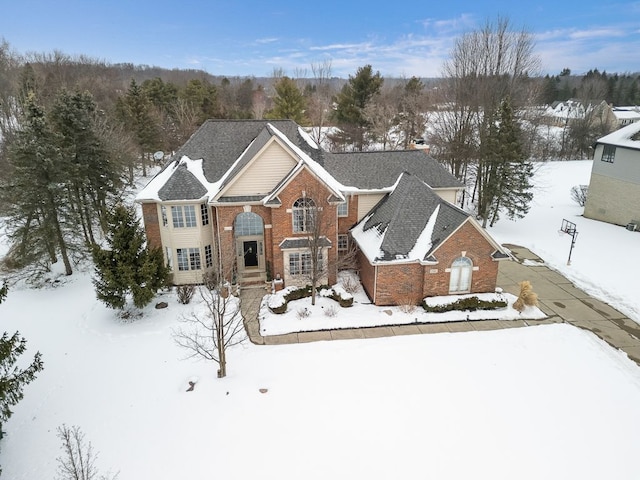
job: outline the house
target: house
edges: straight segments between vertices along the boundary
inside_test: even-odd
[[[619,121],[616,114],[615,109],[604,100],[592,100],[585,102],[574,98],[563,101],[555,101],[544,110],[542,116],[549,125],[561,127],[565,127],[585,118],[589,120],[590,127],[601,127],[608,131],[617,127]]]
[[[620,225],[640,225],[640,122],[635,122],[601,138],[596,142],[591,176],[584,213],[585,217]]]
[[[636,106],[619,106],[617,107],[613,107],[613,113],[615,116],[618,124],[618,128],[623,127],[632,123],[640,121],[640,107]]]
[[[279,278],[287,285],[305,284],[312,260],[310,252],[312,244],[318,251],[318,260],[325,265],[323,282],[335,284],[340,261],[351,249],[355,249],[364,286],[372,301],[379,305],[396,304],[409,298],[417,303],[424,296],[457,293],[494,291],[498,261],[508,256],[468,214],[453,205],[462,187],[459,181],[424,151],[414,149],[402,151],[331,153],[323,151],[300,126],[289,120],[209,120],[179,149],[165,166],[138,195],[149,245],[162,248],[175,284],[201,283],[205,272],[215,270],[241,283],[256,282]],[[312,232],[312,223],[322,231]]]

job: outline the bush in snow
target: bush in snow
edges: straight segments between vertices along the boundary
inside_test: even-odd
[[[338,310],[332,305],[331,305],[324,309],[323,308],[324,315],[330,318],[333,318],[337,316],[338,312]]]
[[[302,308],[297,311],[297,318],[300,320],[310,317],[311,313],[311,312],[308,308],[304,307],[306,308]]]
[[[588,192],[588,185],[577,185],[572,187],[570,191],[571,199],[575,201],[579,205],[583,207],[585,206]]]
[[[457,310],[462,311],[493,310],[507,307],[507,302],[500,300],[482,300],[475,296],[471,296],[467,297],[463,297],[449,303],[431,305],[428,298],[424,298],[422,305],[425,311],[431,313],[440,313]]]
[[[286,312],[288,302],[305,298],[310,297],[312,293],[312,287],[308,285],[304,287],[289,287],[271,296],[268,303],[269,310],[275,314],[282,314]],[[316,288],[317,293],[322,296],[330,298],[339,303],[341,307],[347,308],[353,305],[353,296],[338,285],[331,287],[327,285],[323,285]]]
[[[179,303],[184,304],[184,305],[189,304],[192,299],[195,292],[195,285],[181,285],[177,287],[177,294]]]

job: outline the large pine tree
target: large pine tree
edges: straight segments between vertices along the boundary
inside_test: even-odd
[[[294,80],[286,76],[278,80],[274,86],[276,93],[276,97],[274,97],[274,107],[266,116],[266,118],[277,119],[290,119],[303,126],[307,121],[305,115],[306,105],[306,101],[303,95],[297,86]]]
[[[138,219],[133,209],[118,204],[108,216],[108,230],[106,235],[107,249],[94,244],[93,253],[96,275],[93,282],[96,289],[97,298],[111,308],[123,310],[126,306],[129,294],[136,308],[141,308],[149,304],[156,294],[157,290],[166,285],[168,270],[164,263],[163,253],[158,249],[149,249],[145,247],[145,236]]]
[[[353,144],[357,150],[363,151],[365,143],[365,133],[368,123],[365,113],[365,109],[372,100],[374,96],[380,92],[383,84],[383,79],[379,72],[373,73],[371,65],[367,65],[358,69],[355,76],[349,76],[349,80],[343,87],[337,99],[335,114],[335,119],[340,126],[345,136],[344,141]]]
[[[502,211],[511,219],[521,218],[529,211],[530,203],[533,197],[530,180],[533,172],[533,166],[526,158],[523,152],[521,131],[513,115],[510,99],[506,97],[501,103],[498,112],[494,115],[488,118],[487,134],[482,138],[482,157],[478,163],[476,182],[477,196],[477,215],[482,219],[484,228],[489,222],[492,227]]]

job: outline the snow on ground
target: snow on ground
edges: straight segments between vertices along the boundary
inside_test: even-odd
[[[572,161],[539,164],[534,178],[535,192],[531,210],[522,220],[501,219],[489,232],[499,243],[510,243],[525,246],[544,259],[548,266],[560,272],[586,292],[616,308],[640,324],[640,296],[638,292],[637,273],[640,269],[640,233],[629,231],[622,227],[584,218],[582,214],[584,209],[570,199],[570,188],[575,185],[589,184],[592,161]],[[558,234],[563,218],[573,222],[577,225],[578,236],[571,258],[571,266],[566,266],[572,237]]]
[[[290,302],[285,314],[273,314],[267,306],[274,297],[278,298],[281,292],[264,298],[259,315],[261,336],[284,334],[294,332],[395,325],[403,325],[415,323],[430,323],[489,319],[508,320],[545,318],[544,313],[536,307],[527,307],[521,313],[514,309],[513,304],[517,298],[509,293],[464,295],[436,297],[440,304],[446,304],[465,296],[475,296],[485,301],[502,299],[508,302],[507,307],[495,310],[462,311],[453,311],[442,313],[428,313],[421,306],[409,309],[405,307],[386,307],[382,308],[374,306],[360,285],[354,296],[353,307],[342,308],[335,300],[318,295],[316,299],[316,306],[312,305],[310,297]],[[276,301],[275,305],[280,305],[284,302]],[[304,311],[309,316],[302,316]]]
[[[40,349],[46,367],[28,387],[12,418],[4,426],[6,435],[0,442],[0,461],[5,479],[55,478],[56,457],[61,453],[55,429],[63,424],[80,426],[99,454],[97,466],[103,471],[120,471],[119,480],[190,478],[263,479],[323,478],[552,479],[637,479],[637,459],[640,455],[640,370],[637,365],[590,333],[564,324],[483,332],[451,333],[275,346],[240,345],[229,352],[228,378],[215,379],[216,366],[200,361],[184,360],[185,353],[173,341],[171,332],[180,326],[179,318],[197,306],[180,306],[173,293],[160,296],[170,304],[166,310],[145,309],[143,318],[125,323],[96,300],[88,272],[79,272],[56,288],[29,289],[13,285],[0,309],[0,323],[5,331],[19,330],[28,340],[27,358]],[[590,161],[544,165],[537,178],[547,182],[538,190],[532,212],[518,224],[503,220],[491,231],[501,241],[529,246],[552,266],[616,305],[637,310],[637,299],[625,288],[637,266],[635,255],[640,234],[580,218],[581,209],[570,202],[568,190],[573,184],[588,183]],[[556,237],[562,217],[576,222],[580,233],[571,268],[565,266],[569,237]],[[189,379],[199,378],[194,392],[185,392]],[[340,309],[337,318],[345,318],[353,309]]]
[[[6,479],[53,478],[60,446],[54,431],[60,424],[79,425],[100,455],[97,464],[103,470],[120,471],[120,480],[151,478],[160,480],[177,478],[272,479],[316,478],[561,479],[636,478],[640,441],[640,369],[622,353],[617,352],[591,334],[564,324],[461,334],[442,334],[276,346],[242,346],[229,351],[229,377],[217,380],[214,365],[181,359],[185,354],[172,341],[171,332],[179,325],[178,318],[192,307],[179,305],[172,293],[164,296],[170,308],[163,310],[146,309],[144,318],[125,324],[94,299],[90,278],[82,275],[56,289],[13,290],[0,309],[4,329],[19,329],[29,340],[30,354],[37,348],[43,352],[45,367],[5,427],[0,459]],[[194,392],[186,392],[187,383],[193,376],[200,378]]]

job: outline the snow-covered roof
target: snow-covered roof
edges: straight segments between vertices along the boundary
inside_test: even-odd
[[[352,236],[364,254],[371,263],[402,263],[419,261],[426,263],[436,262],[430,255],[449,235],[469,219],[469,214],[445,201],[439,196],[423,181],[411,174],[405,173],[400,178],[394,190],[379,202],[372,212],[351,229]]]
[[[636,122],[617,130],[597,140],[596,144],[603,144],[640,150],[640,122]]]

